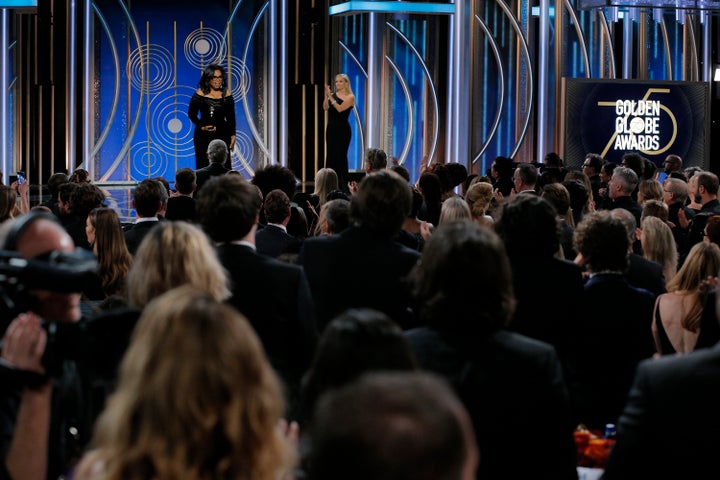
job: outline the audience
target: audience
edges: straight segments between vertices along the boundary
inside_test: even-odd
[[[290,445],[277,426],[284,409],[281,390],[253,330],[243,317],[231,308],[189,286],[185,286],[168,292],[151,301],[143,311],[121,365],[118,386],[97,422],[90,451],[83,458],[74,477],[79,480],[101,478],[110,479],[151,478],[159,480],[183,478],[250,478],[262,480],[275,480],[292,471],[294,455]]]
[[[269,192],[266,196],[263,203],[263,211],[267,224],[255,233],[255,241],[257,252],[277,259],[281,254],[297,254],[301,248],[302,241],[287,232],[287,226],[291,216],[291,204],[290,199],[281,189],[276,189]]]
[[[131,254],[135,255],[142,241],[147,234],[159,224],[159,220],[158,213],[164,210],[168,200],[167,192],[164,186],[159,182],[153,179],[145,179],[134,188],[132,205],[136,212],[136,217],[135,222],[124,231],[124,234],[127,247]]]
[[[373,308],[385,313],[404,328],[413,323],[412,314],[409,310],[410,296],[403,279],[419,259],[419,253],[393,241],[411,209],[412,195],[410,186],[402,177],[387,169],[364,177],[351,201],[351,214],[355,224],[336,235],[309,238],[304,241],[297,262],[303,266],[309,282],[317,314],[318,327],[322,331],[332,318],[349,308]]]
[[[706,303],[705,279],[720,276],[720,247],[712,243],[700,242],[693,247],[679,272],[667,282],[668,293],[658,296],[655,308],[652,328],[657,354],[664,355],[679,353],[688,353],[698,348],[706,348],[715,344],[720,338],[717,322],[702,326],[703,310]]]
[[[319,480],[473,480],[480,460],[470,421],[466,410],[442,380],[429,373],[372,373],[347,386],[325,395],[318,406],[312,431],[311,479]]]
[[[195,211],[195,200],[193,196],[197,187],[195,170],[188,168],[182,168],[177,171],[175,175],[175,195],[171,195],[167,202],[167,206],[165,218],[172,221],[179,220],[194,222],[196,218]]]
[[[329,200],[322,205],[319,215],[317,225],[315,229],[314,236],[327,235],[331,235],[339,233],[351,226],[350,201],[338,198],[339,199]]]
[[[477,182],[469,187],[465,195],[465,200],[470,208],[473,221],[479,225],[491,227],[494,223],[494,218],[488,213],[493,199],[493,189],[491,184],[486,182]]]
[[[102,207],[91,210],[87,218],[86,234],[89,243],[98,260],[99,283],[92,284],[84,293],[91,300],[102,300],[109,296],[124,293],[125,289],[125,280],[132,262],[132,257],[127,248],[123,234],[121,224],[116,212],[112,209],[107,207]]]
[[[670,227],[663,221],[656,217],[649,216],[643,219],[641,227],[638,231],[642,247],[643,256],[647,259],[655,262],[661,265],[663,274],[666,281],[674,277],[677,271],[678,263],[678,257],[677,248]]]
[[[526,479],[530,468],[534,478],[577,479],[575,450],[568,398],[561,364],[553,348],[547,344],[504,329],[512,317],[515,304],[510,266],[502,241],[493,231],[470,222],[457,222],[439,226],[425,245],[421,259],[413,273],[414,297],[424,326],[409,330],[406,335],[422,367],[447,379],[469,412],[482,456],[477,479]],[[531,441],[531,447],[524,442],[524,432],[542,432],[542,442]],[[530,200],[542,200],[537,196],[519,195]],[[517,461],[520,450],[523,461]]]
[[[198,192],[210,178],[226,174],[230,169],[225,166],[231,156],[227,145],[222,139],[214,139],[208,144],[207,151],[208,165],[202,168],[195,170],[196,176],[196,189]]]

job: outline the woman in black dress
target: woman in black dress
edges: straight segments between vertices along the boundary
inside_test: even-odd
[[[335,94],[331,90],[330,85],[325,85],[325,96],[323,104],[323,109],[328,111],[328,120],[326,130],[326,167],[331,168],[337,172],[339,187],[346,190],[348,179],[348,162],[347,153],[351,138],[351,131],[348,119],[351,109],[355,103],[355,98],[351,89],[349,78],[346,74],[338,74],[335,78]]]
[[[215,139],[222,139],[227,145],[230,152],[233,150],[236,138],[235,134],[236,130],[235,109],[234,99],[230,90],[226,90],[227,76],[223,66],[212,64],[205,68],[198,85],[198,89],[191,99],[189,104],[188,115],[190,119],[195,125],[195,129],[193,137],[196,157],[196,169],[208,166],[207,148],[210,142]],[[232,165],[226,164],[227,169]]]

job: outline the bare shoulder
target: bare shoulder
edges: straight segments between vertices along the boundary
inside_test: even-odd
[[[225,93],[225,96],[230,97],[232,97],[232,92],[229,88]]]
[[[195,93],[200,96],[204,96],[204,94],[202,90],[201,89],[197,89]]]

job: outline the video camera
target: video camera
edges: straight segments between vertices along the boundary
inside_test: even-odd
[[[32,292],[36,290],[46,290],[61,293],[78,293],[84,291],[91,281],[97,281],[97,260],[92,252],[79,248],[72,252],[54,251],[42,256],[29,259],[22,258],[17,251],[0,250],[0,334],[4,334],[11,321],[21,313],[29,311],[40,313],[42,305]],[[76,325],[56,322],[51,318],[45,318],[42,325],[48,331],[48,340],[43,362],[49,375],[56,375],[65,351],[72,349],[71,345],[78,343],[76,337],[78,330]]]

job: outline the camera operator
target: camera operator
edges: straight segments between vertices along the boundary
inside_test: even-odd
[[[90,426],[83,424],[82,387],[75,362],[67,357],[54,358],[51,365],[47,357],[54,339],[54,329],[64,325],[74,324],[80,320],[80,284],[77,290],[59,277],[53,277],[49,268],[47,273],[36,274],[37,284],[29,281],[24,289],[13,290],[20,281],[8,281],[9,275],[4,270],[0,288],[12,321],[4,332],[0,368],[0,450],[7,472],[0,472],[14,479],[48,478],[56,479],[68,473],[90,434]],[[43,260],[64,252],[71,261],[75,250],[74,243],[63,227],[46,213],[30,212],[0,226],[0,243],[5,251],[15,252],[18,259]],[[53,266],[52,260],[48,260],[48,268]]]

